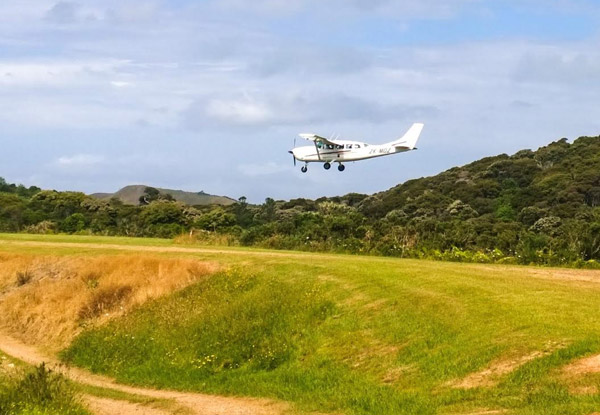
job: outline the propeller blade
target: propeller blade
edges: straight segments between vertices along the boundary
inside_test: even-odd
[[[289,153],[291,153],[293,157],[294,168],[296,165],[296,159],[294,153],[293,155],[293,151],[289,151]],[[292,148],[296,148],[296,136],[294,136],[294,147]]]
[[[291,151],[287,151],[291,154],[292,154],[294,166],[296,166],[296,158],[294,154],[293,155],[293,151],[289,150]]]

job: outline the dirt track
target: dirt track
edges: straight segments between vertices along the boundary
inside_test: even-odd
[[[172,410],[157,409],[126,401],[86,396],[90,408],[98,415],[142,414],[147,415],[162,415],[174,412],[201,415],[275,415],[285,413],[289,408],[288,404],[262,399],[224,397],[166,390],[157,390],[119,385],[109,378],[92,374],[80,369],[64,367],[57,359],[44,355],[34,348],[24,344],[0,332],[0,350],[8,355],[33,365],[37,365],[44,362],[50,367],[65,374],[69,378],[80,384],[94,386],[144,397],[170,401],[174,403]]]

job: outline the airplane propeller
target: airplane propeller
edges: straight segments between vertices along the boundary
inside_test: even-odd
[[[292,154],[294,167],[296,166],[296,158],[293,152],[293,150],[289,150],[291,151],[287,151],[291,154]],[[294,137],[294,144],[293,148],[296,148],[296,137]]]
[[[291,154],[292,154],[294,167],[296,166],[296,159],[293,153],[293,151],[289,150],[291,151],[287,151]]]

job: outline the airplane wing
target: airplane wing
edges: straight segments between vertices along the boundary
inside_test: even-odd
[[[299,134],[299,136],[307,140],[312,141],[316,143],[320,142],[321,143],[331,145],[337,145],[334,142],[324,137],[319,136],[315,134]]]

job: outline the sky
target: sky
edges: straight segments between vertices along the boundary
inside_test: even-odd
[[[246,198],[259,204],[267,197],[284,199],[341,195],[352,192],[373,194],[414,178],[427,176],[488,156],[542,146],[558,139],[600,135],[600,0],[170,0],[91,0],[87,1],[3,0],[0,4],[0,174],[5,180],[50,189],[109,193],[131,183]],[[308,173],[302,174],[289,153],[299,133],[314,133],[377,144],[391,141],[403,135],[414,121],[426,124],[417,151],[348,164],[343,173],[311,163]]]

